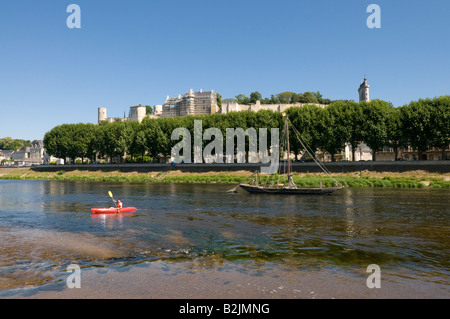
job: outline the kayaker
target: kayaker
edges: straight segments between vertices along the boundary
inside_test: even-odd
[[[119,209],[123,208],[123,204],[119,198],[116,203],[117,208]]]
[[[116,204],[116,208],[119,209],[123,208],[123,204],[119,198],[117,201],[113,199],[113,200]]]

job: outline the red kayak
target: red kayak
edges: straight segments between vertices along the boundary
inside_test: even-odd
[[[91,208],[92,213],[95,214],[113,214],[131,212],[136,211],[136,207],[124,207],[120,209],[116,208]]]

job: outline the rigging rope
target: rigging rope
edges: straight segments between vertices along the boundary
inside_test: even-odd
[[[315,154],[313,154],[312,150],[307,143],[302,140],[298,131],[288,118],[287,118],[297,137],[303,147],[309,154],[314,161],[338,186],[339,184],[339,183],[336,179],[331,176],[331,172],[324,166],[324,164],[317,160],[316,161]],[[305,145],[306,143],[306,147]]]

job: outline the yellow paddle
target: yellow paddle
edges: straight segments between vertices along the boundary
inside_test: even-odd
[[[113,195],[111,191],[108,191],[109,196],[111,197],[114,202],[115,204],[116,202],[113,197]],[[120,213],[120,210],[119,207],[117,212]]]
[[[111,197],[114,202],[115,202],[114,197],[113,199],[113,195],[111,191],[108,191],[109,196]]]

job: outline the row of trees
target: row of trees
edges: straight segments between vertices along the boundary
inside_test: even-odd
[[[249,97],[243,94],[236,95],[234,99],[224,99],[223,102],[237,102],[244,105],[253,104],[259,100],[261,104],[287,104],[302,103],[325,104],[329,104],[332,102],[330,99],[324,98],[320,92],[311,92],[297,93],[288,91],[277,94],[272,94],[270,98],[266,97],[264,99],[260,92],[256,91],[251,93]]]
[[[399,149],[404,149],[409,146],[420,154],[431,148],[437,148],[442,150],[443,158],[445,149],[449,147],[450,139],[450,95],[437,98],[414,101],[407,105],[395,108],[392,104],[381,100],[374,100],[370,102],[339,101],[331,104],[324,109],[309,106],[301,108],[292,108],[287,111],[295,127],[299,128],[301,134],[313,150],[321,149],[333,155],[341,152],[346,142],[351,145],[353,161],[358,143],[363,142],[373,150],[373,160],[376,160],[376,152],[384,146],[390,146],[394,151],[396,160]],[[293,142],[294,152],[299,152],[300,146],[295,140]]]
[[[329,153],[334,161],[334,155],[340,153],[348,142],[352,146],[353,156],[358,144],[363,141],[374,151],[373,156],[375,161],[376,151],[385,146],[393,147],[396,158],[398,150],[409,146],[421,153],[432,147],[444,150],[449,147],[450,133],[450,95],[437,98],[421,100],[396,108],[390,103],[380,100],[368,102],[341,101],[332,103],[324,108],[313,105],[289,108],[286,114],[303,139],[313,151],[321,150]],[[56,127],[45,134],[44,145],[49,154],[59,158],[69,158],[73,161],[77,158],[95,160],[96,155],[122,158],[127,154],[132,160],[148,154],[154,158],[159,154],[170,155],[172,147],[179,141],[171,141],[172,130],[179,127],[188,128],[194,137],[194,120],[198,119],[202,120],[202,130],[212,127],[222,130],[224,146],[226,137],[226,128],[255,128],[258,133],[258,128],[278,128],[282,131],[284,122],[282,113],[263,110],[257,112],[248,111],[209,115],[154,119],[146,118],[142,123],[134,122],[121,122],[94,124],[64,124]],[[291,150],[297,157],[304,149],[293,131],[290,135]],[[204,145],[211,141],[203,141]]]

